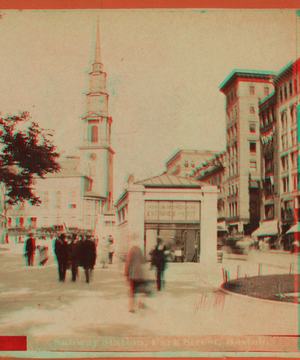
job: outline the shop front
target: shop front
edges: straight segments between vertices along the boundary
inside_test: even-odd
[[[149,252],[156,245],[157,237],[161,237],[164,243],[171,251],[170,261],[210,263],[217,263],[217,197],[218,191],[216,186],[209,185],[198,181],[167,174],[163,174],[152,178],[132,184],[126,189],[116,202],[117,220],[117,239],[119,256],[125,259],[129,249],[132,238],[138,238],[139,244],[144,253],[145,259],[150,260]]]
[[[166,245],[173,255],[172,260],[183,262],[199,262],[200,248],[200,215],[201,201],[187,201],[171,200],[167,201],[147,200],[145,202],[144,229],[145,234],[144,247],[146,258],[149,259],[149,251],[155,246],[157,237],[161,237]]]

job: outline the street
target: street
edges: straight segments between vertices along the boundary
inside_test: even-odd
[[[264,301],[244,296],[227,294],[219,290],[219,286],[222,282],[222,267],[231,272],[232,276],[237,276],[236,267],[241,265],[241,275],[257,276],[258,263],[262,263],[263,275],[274,273],[288,273],[291,260],[297,259],[294,255],[260,253],[255,252],[248,257],[252,261],[224,259],[223,264],[217,264],[214,271],[208,275],[195,263],[169,263],[165,275],[166,288],[146,299],[146,309],[138,309],[136,314],[129,313],[128,294],[128,284],[124,276],[124,263],[117,259],[114,264],[105,269],[97,262],[90,284],[86,284],[83,269],[80,268],[80,277],[77,283],[71,283],[71,272],[67,270],[66,283],[59,283],[56,262],[52,254],[44,267],[37,265],[36,258],[34,267],[25,267],[25,257],[10,251],[0,251],[1,288],[0,301],[1,335],[26,335],[29,350],[106,351],[177,351],[182,350],[189,351],[195,346],[195,351],[246,351],[257,351],[258,347],[263,351],[271,351],[272,346],[283,346],[280,342],[273,343],[274,335],[298,335],[298,305],[275,302]],[[228,337],[262,336],[269,334],[271,343],[256,343],[229,341]],[[289,346],[288,351],[297,351],[295,343],[290,344],[285,340],[285,348]],[[163,337],[177,339],[176,343],[157,341]],[[131,339],[124,343],[120,343],[120,339]],[[133,341],[142,338],[143,342]],[[198,340],[191,343],[195,336]],[[144,343],[151,338],[151,343]],[[279,266],[269,265],[273,262]]]

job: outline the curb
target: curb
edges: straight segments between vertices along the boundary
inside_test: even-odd
[[[250,295],[245,295],[237,293],[224,289],[224,286],[225,282],[221,285],[220,290],[229,295],[233,295],[241,297],[252,300],[256,300],[270,303],[270,302],[274,303],[279,304],[289,305],[300,306],[300,303],[288,302],[285,301],[271,300],[261,298],[252,296]]]

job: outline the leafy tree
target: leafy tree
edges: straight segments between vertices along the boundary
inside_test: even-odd
[[[20,125],[24,127],[25,123],[31,119],[28,112],[23,112],[18,116],[14,116],[0,117],[0,183],[3,183],[6,189],[7,203],[13,205],[19,202],[29,201],[33,205],[37,205],[41,203],[40,199],[34,194],[34,185],[36,177],[43,178],[48,172],[59,172],[60,166],[57,160],[60,156],[55,147],[50,139],[52,135],[51,131],[40,128],[35,122],[29,122],[25,130],[19,129]]]

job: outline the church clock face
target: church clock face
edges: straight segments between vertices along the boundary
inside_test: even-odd
[[[90,155],[89,153],[89,158],[94,161],[96,160],[97,156],[95,153],[91,153]]]

